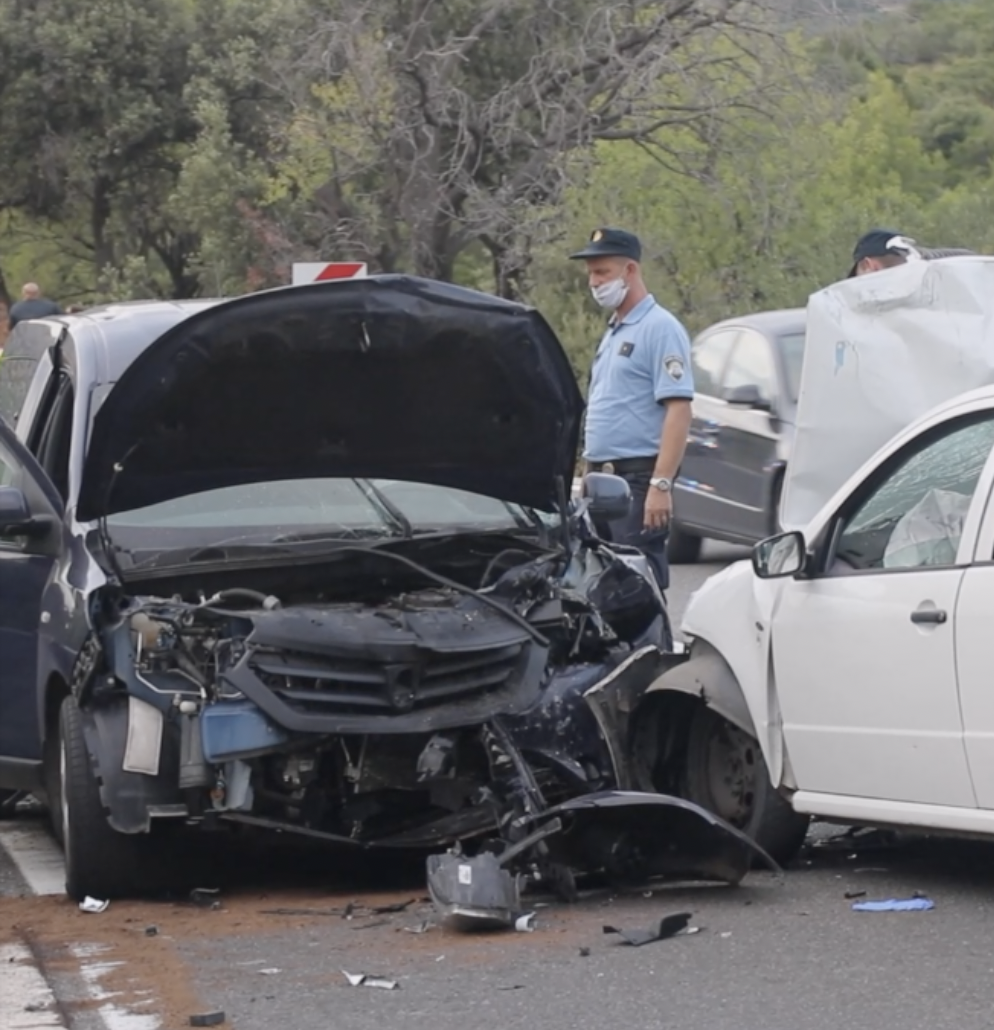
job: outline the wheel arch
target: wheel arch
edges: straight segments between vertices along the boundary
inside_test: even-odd
[[[734,725],[759,740],[759,735],[744,693],[732,669],[717,649],[704,640],[696,639],[693,644],[689,659],[666,672],[651,684],[644,696],[646,702],[658,703],[675,694],[692,697],[711,708]]]

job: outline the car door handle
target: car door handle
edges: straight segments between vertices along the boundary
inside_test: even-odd
[[[947,620],[947,611],[939,609],[919,609],[912,612],[910,617],[913,624],[944,624]]]

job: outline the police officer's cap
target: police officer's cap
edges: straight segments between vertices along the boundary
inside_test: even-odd
[[[909,251],[907,244],[912,241],[906,241],[902,234],[894,230],[876,228],[865,233],[857,242],[853,252],[853,262],[848,277],[854,277],[859,263],[867,258],[880,258],[892,255],[906,257]]]
[[[637,262],[641,260],[642,249],[638,236],[621,229],[605,227],[593,230],[586,247],[570,255],[571,259],[587,259],[612,256],[623,257]]]

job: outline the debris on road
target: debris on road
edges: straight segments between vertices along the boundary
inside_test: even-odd
[[[429,920],[425,920],[415,926],[411,927],[401,927],[400,929],[406,932],[414,934],[422,934],[427,932],[433,927]]]
[[[532,932],[536,929],[534,924],[536,916],[536,912],[531,912],[520,916],[515,920],[514,927],[515,931],[520,932]]]
[[[853,891],[849,891],[845,892],[844,896],[847,900],[851,900],[861,898],[867,896],[867,891],[863,890],[857,890]]]
[[[352,974],[342,969],[342,974],[346,977],[350,985],[354,987],[361,986],[391,990],[398,989],[400,985],[397,981],[385,977],[366,974],[362,973],[358,974]]]
[[[158,927],[155,925],[150,925],[145,927],[144,932],[145,936],[151,937],[158,935]]]
[[[258,975],[275,975],[280,973],[283,971],[279,968],[275,967],[269,967],[258,970]]]
[[[682,933],[696,932],[697,928],[688,927],[692,913],[686,912],[665,916],[655,928],[645,929],[626,930],[605,925],[602,933],[609,934],[616,934],[622,937],[626,944],[637,947],[645,944],[670,938]]]
[[[216,888],[196,888],[191,891],[189,896],[192,903],[200,907],[216,909],[220,909],[220,889]]]
[[[221,1025],[225,1022],[226,1018],[224,1011],[220,1010],[216,1010],[211,1012],[199,1014],[194,1014],[189,1016],[189,1025],[193,1027],[208,1027]]]
[[[461,931],[505,929],[514,925],[520,913],[520,880],[503,868],[495,855],[485,852],[471,858],[453,852],[429,856],[427,863],[429,895],[444,924]]]
[[[406,901],[377,906],[368,907],[368,911],[373,914],[380,915],[398,913],[402,912],[417,902],[418,898],[411,898]]]
[[[852,905],[853,911],[872,912],[917,911],[928,911],[935,907],[934,902],[925,897],[915,897],[907,899],[890,899],[879,901],[857,902]]]
[[[87,895],[84,900],[78,905],[81,911],[89,913],[102,913],[109,907],[109,900],[99,900]]]
[[[586,946],[581,946],[579,949],[579,957],[589,957],[591,953],[591,949]]]

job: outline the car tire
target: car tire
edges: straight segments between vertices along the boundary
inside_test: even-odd
[[[147,838],[119,833],[110,826],[100,795],[99,782],[93,771],[84,736],[81,714],[74,698],[66,697],[61,706],[59,724],[59,795],[62,830],[61,835],[66,865],[66,892],[71,899],[81,901],[87,896],[104,899],[129,895],[141,890],[143,869],[142,856]]]
[[[671,525],[666,544],[668,561],[672,564],[695,564],[699,559],[703,542],[703,538],[690,533],[674,521]]]
[[[759,744],[754,738],[704,705],[697,707],[690,723],[685,766],[684,797],[718,815],[750,837],[782,866],[794,859],[804,843],[810,821],[809,816],[797,814],[772,785]]]

